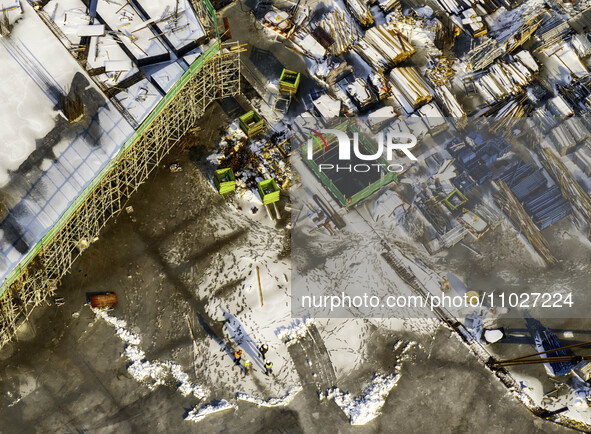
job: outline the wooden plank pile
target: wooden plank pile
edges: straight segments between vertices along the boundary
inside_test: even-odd
[[[583,58],[587,57],[591,55],[591,43],[586,35],[580,34],[574,34],[571,40],[571,44],[574,50],[579,57]]]
[[[351,12],[353,16],[362,27],[367,28],[374,24],[374,20],[369,8],[366,2],[362,0],[344,0],[347,6]]]
[[[354,50],[358,54],[375,70],[379,72],[383,72],[408,59],[416,50],[401,33],[395,30],[391,30],[384,25],[368,29],[364,37],[355,45]]]
[[[480,16],[485,16],[495,11],[498,7],[495,1],[491,0],[435,0],[435,3],[442,9],[451,15],[461,15],[461,12],[467,9],[472,9]]]
[[[489,39],[475,48],[468,53],[466,69],[468,71],[478,71],[485,68],[493,63],[498,58],[502,56],[505,52],[504,48],[498,44],[497,40]]]
[[[419,107],[431,101],[432,97],[432,93],[429,87],[421,76],[419,71],[414,67],[397,67],[392,70],[389,75],[392,93],[408,113],[412,112]]]
[[[350,18],[350,16],[341,10],[335,9],[327,14],[319,23],[319,26],[332,38],[334,42],[329,48],[332,55],[339,55],[347,51],[352,47],[354,43],[360,39],[360,35],[358,31],[357,26]]]
[[[461,17],[462,23],[475,38],[485,35],[487,32],[487,28],[482,18],[483,17],[478,16],[472,7],[463,11]]]
[[[459,122],[462,123],[459,119],[464,119],[467,115],[458,101],[447,85],[442,85],[434,88],[435,96],[439,104],[447,113],[447,115],[455,119],[457,124]]]
[[[378,5],[386,14],[394,10],[400,10],[401,8],[400,0],[378,0]]]
[[[534,223],[521,204],[509,188],[502,180],[498,180],[499,192],[493,196],[498,205],[513,222],[520,234],[524,235],[532,246],[548,264],[555,264],[556,260],[550,251],[548,243],[538,228]]]
[[[525,52],[520,52],[525,54],[519,57],[515,57],[515,61],[509,62],[503,61],[493,64],[490,68],[488,73],[481,76],[474,81],[476,87],[486,102],[490,104],[502,100],[510,95],[516,95],[522,92],[526,86],[532,82],[538,70],[537,65],[529,53]]]

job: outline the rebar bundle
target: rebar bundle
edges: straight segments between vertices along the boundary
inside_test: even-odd
[[[540,152],[541,162],[560,187],[563,197],[571,202],[572,206],[585,218],[587,223],[591,225],[591,199],[587,193],[582,188],[576,180],[575,180],[556,154],[550,148],[542,148]]]
[[[495,196],[495,200],[502,210],[513,222],[520,232],[524,234],[530,244],[542,257],[548,264],[555,264],[556,260],[549,250],[548,243],[537,226],[534,223],[526,211],[507,185],[502,180],[498,180],[499,192]]]

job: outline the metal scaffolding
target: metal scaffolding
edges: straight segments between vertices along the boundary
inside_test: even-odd
[[[591,198],[573,177],[557,155],[550,148],[543,148],[540,150],[541,162],[560,187],[563,197],[569,201],[572,205],[583,217],[587,224],[591,224]]]
[[[87,246],[97,239],[100,231],[110,219],[122,211],[127,201],[171,149],[179,143],[212,101],[240,93],[240,45],[216,43],[196,60],[159,103],[125,144],[119,153],[67,210],[59,221],[27,255],[19,265],[5,280],[0,288],[0,348],[12,339],[21,321],[26,320],[33,308],[54,294],[61,279],[70,269],[72,264]]]
[[[495,196],[495,200],[499,206],[507,215],[512,220],[519,232],[524,234],[531,246],[539,253],[546,263],[551,265],[556,263],[556,259],[552,254],[549,249],[548,243],[539,229],[535,224],[515,195],[510,191],[512,190],[500,178],[497,182],[499,187],[499,192]]]

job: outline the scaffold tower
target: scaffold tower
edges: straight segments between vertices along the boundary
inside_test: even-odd
[[[148,177],[168,152],[180,142],[212,101],[240,94],[240,47],[239,43],[221,44],[218,40],[194,62],[157,105],[128,140],[117,155],[82,193],[61,217],[57,224],[34,246],[20,263],[7,277],[0,288],[0,348],[13,338],[20,323],[28,318],[33,309],[55,293],[61,279],[70,269],[73,263],[86,247],[98,238],[99,233],[109,220],[120,213],[131,196]]]

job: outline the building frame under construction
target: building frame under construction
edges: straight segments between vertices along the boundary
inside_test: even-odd
[[[240,47],[239,43],[221,44],[218,40],[196,60],[156,106],[128,140],[117,155],[79,196],[62,216],[57,224],[32,248],[21,262],[7,277],[0,288],[0,348],[14,337],[19,325],[28,318],[33,309],[54,295],[62,277],[69,271],[73,263],[89,244],[97,240],[100,231],[110,219],[120,213],[131,196],[147,179],[149,175],[170,150],[174,148],[192,128],[211,102],[240,94]]]

